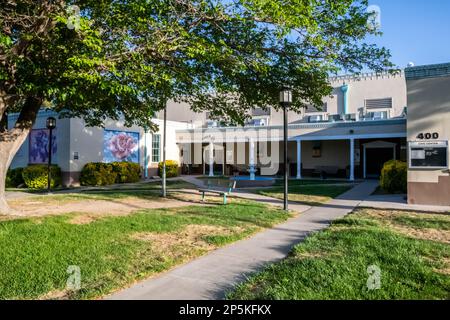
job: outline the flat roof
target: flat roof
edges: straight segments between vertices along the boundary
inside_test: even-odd
[[[450,76],[450,63],[445,63],[441,64],[436,64],[420,66],[405,68],[405,76],[407,80],[413,80],[430,78],[443,77]]]

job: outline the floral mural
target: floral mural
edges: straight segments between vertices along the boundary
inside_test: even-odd
[[[35,129],[31,130],[29,138],[29,164],[44,164],[48,163],[48,153],[49,133],[49,129]],[[52,135],[52,163],[56,162],[57,143],[56,142],[56,130],[53,130]]]
[[[103,152],[104,156],[103,161],[107,163],[119,161],[121,162],[123,161],[130,162],[139,163],[139,133],[135,132],[126,132],[122,131],[104,130],[104,145]]]

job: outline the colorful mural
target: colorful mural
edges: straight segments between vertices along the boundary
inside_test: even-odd
[[[104,138],[103,157],[103,161],[107,163],[119,161],[119,162],[123,161],[130,162],[139,163],[139,133],[135,132],[131,132],[108,130],[104,130]]]
[[[29,164],[44,164],[48,163],[48,153],[49,133],[49,129],[35,129],[31,131],[29,137]],[[56,155],[57,149],[56,130],[53,130],[52,135],[52,163],[57,163]]]

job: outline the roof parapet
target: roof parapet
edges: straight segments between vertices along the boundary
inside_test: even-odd
[[[409,80],[413,80],[429,78],[441,77],[450,76],[450,63],[446,63],[442,64],[438,64],[419,66],[407,68],[405,69],[406,79]]]

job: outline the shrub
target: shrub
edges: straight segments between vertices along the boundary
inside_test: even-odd
[[[401,161],[396,160],[392,160],[385,163],[382,169],[380,181],[380,185],[383,190],[392,193],[407,193],[407,167],[406,163]]]
[[[48,185],[48,169],[47,165],[32,165],[23,169],[22,175],[25,185],[30,189],[46,189]],[[56,165],[52,165],[50,171],[51,169],[51,180],[50,184],[52,188],[61,185],[61,171],[60,167]]]
[[[16,168],[14,169],[9,169],[7,172],[6,183],[6,187],[9,188],[14,188],[24,184],[24,181],[22,175],[24,168]]]
[[[130,162],[113,162],[112,164],[111,162],[113,172],[117,173],[116,181],[114,182],[119,183],[132,183],[137,182],[141,179],[140,178],[141,169],[139,164]]]
[[[178,162],[173,160],[166,160],[166,176],[167,178],[176,177],[178,176]],[[160,162],[158,165],[158,173],[161,178],[162,176],[163,162]]]
[[[87,163],[83,168],[80,175],[80,184],[84,186],[101,186],[113,184],[115,183],[117,177],[117,173],[113,171],[113,167],[111,164],[103,163]]]

